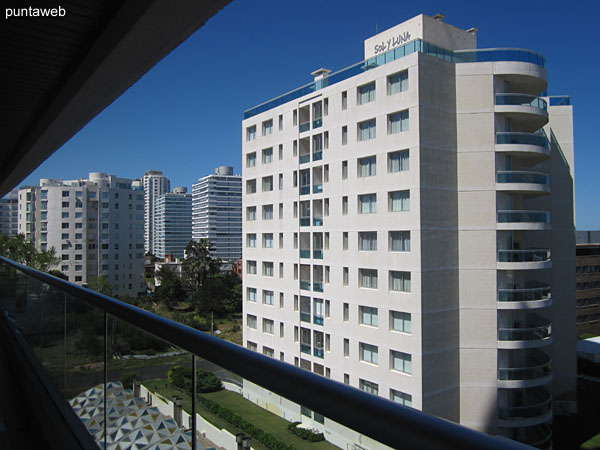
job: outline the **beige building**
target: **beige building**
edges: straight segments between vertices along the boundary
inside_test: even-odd
[[[575,411],[575,267],[573,209],[573,148],[572,109],[565,98],[542,97],[548,87],[545,57],[527,50],[476,49],[476,29],[464,31],[443,22],[443,16],[420,15],[365,41],[365,60],[339,72],[317,69],[312,83],[247,111],[243,122],[244,344],[249,348],[350,385],[470,427],[542,447],[550,446],[552,414]],[[337,445],[374,448],[378,445],[353,433],[330,432],[325,435]],[[314,427],[332,430],[336,427],[314,412],[290,409]]]

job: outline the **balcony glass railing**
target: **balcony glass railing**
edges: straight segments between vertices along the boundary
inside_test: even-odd
[[[324,317],[322,315],[318,315],[316,313],[313,317],[313,323],[319,325],[323,325],[324,321]]]
[[[310,130],[310,121],[306,121],[308,122],[300,123],[299,126],[299,132],[304,132]]]
[[[535,223],[550,224],[550,213],[545,211],[512,210],[498,210],[498,223]]]
[[[318,119],[313,120],[313,129],[316,128],[322,127],[322,118],[318,118]]]
[[[244,119],[246,119],[314,92],[323,88],[329,86],[404,57],[416,52],[420,52],[446,61],[458,63],[466,63],[496,61],[514,61],[531,63],[546,68],[546,62],[544,57],[538,53],[522,49],[477,49],[452,51],[435,45],[420,39],[416,39],[403,45],[369,59],[360,62],[336,72],[323,79],[315,81],[268,101],[244,112]]]
[[[324,352],[323,348],[318,348],[316,347],[315,346],[313,355],[320,358],[324,358]]]
[[[323,218],[321,217],[314,217],[313,220],[313,226],[322,226],[323,224]]]
[[[300,226],[310,226],[310,217],[300,217]]]
[[[506,289],[502,288],[498,289],[498,301],[505,302],[537,301],[548,300],[551,294],[551,288],[548,286],[541,286],[543,287]]]
[[[317,185],[313,185],[313,193],[318,194],[323,192],[323,185],[321,184],[315,184]]]
[[[300,195],[306,195],[310,194],[310,186],[308,185],[304,186],[300,186]]]
[[[570,105],[570,97],[568,96],[552,96],[550,97],[549,98],[550,106],[565,106]]]
[[[313,152],[313,161],[317,161],[322,160],[322,151],[317,151]]]
[[[498,328],[498,341],[524,341],[541,340],[549,338],[551,335],[551,325],[549,322],[548,324],[541,326],[528,325],[522,328]]]
[[[323,259],[323,250],[313,250],[313,258],[316,259]]]
[[[304,290],[311,290],[311,284],[309,281],[305,281],[301,280],[300,283],[300,288]]]
[[[542,147],[548,151],[550,147],[548,139],[544,134],[538,133],[514,132],[496,132],[496,144],[502,145],[506,144],[513,145],[529,145]]]
[[[523,250],[498,250],[498,262],[542,262],[550,260],[550,249],[525,249]]]
[[[323,284],[324,283],[315,281],[313,284],[313,290],[317,292],[323,292]]]
[[[543,389],[530,390],[523,393],[522,392],[520,401],[521,405],[517,406],[513,406],[514,401],[509,401],[510,406],[500,407],[498,411],[500,419],[507,420],[519,420],[543,416],[551,410],[552,397],[549,391]]]
[[[403,442],[412,442],[411,448],[496,449],[517,450],[516,445],[380,398],[224,340],[104,295],[83,288],[0,257],[0,337],[3,349],[11,361],[10,368],[30,387],[24,390],[22,400],[37,421],[47,420],[48,414],[57,415],[52,427],[39,428],[47,442],[62,442],[66,448],[129,448],[134,441],[141,447],[194,448],[204,429],[199,422],[215,404],[195,390],[203,373],[196,370],[198,364],[212,372],[221,387],[239,393],[245,379],[283,400],[296,415],[319,411],[314,417],[328,430],[331,421],[338,430],[340,425],[396,449],[400,432]],[[117,382],[125,372],[139,372],[145,381],[133,383],[133,392]],[[182,387],[168,379],[167,369],[177,365],[182,367]],[[301,351],[309,356],[312,351],[310,340],[300,339]],[[249,414],[240,408],[235,411],[237,424]],[[160,405],[173,418],[160,418],[160,412],[151,403]],[[182,404],[168,400],[173,392],[182,398]],[[143,422],[144,430],[132,430],[133,422]],[[255,435],[257,443],[272,445],[272,437],[266,441]],[[281,436],[278,448],[292,444]],[[127,406],[121,409],[115,400],[123,400]],[[238,402],[246,402],[241,394],[236,394]],[[152,421],[139,421],[139,417],[152,417]],[[161,379],[152,383],[143,376]],[[248,346],[257,350],[256,344],[248,341]]]
[[[542,185],[549,186],[550,182],[550,179],[548,174],[538,172],[522,171],[498,171],[497,174],[497,183],[520,183],[537,184]]]
[[[309,249],[307,250],[300,250],[300,258],[310,258],[310,251]]]
[[[302,164],[310,162],[310,153],[305,153],[307,154],[300,154],[299,157],[299,163]]]
[[[496,105],[530,106],[546,111],[547,109],[547,102],[543,99],[539,97],[534,96],[525,94],[507,93],[497,93],[495,99],[496,97]]]
[[[311,317],[310,312],[305,312],[301,311],[300,314],[300,319],[302,322],[306,322],[310,323],[311,321]]]
[[[524,380],[531,380],[545,377],[551,374],[551,358],[547,357],[546,361],[537,359],[530,357],[528,357],[523,367],[498,367],[498,374],[499,380],[513,381]]]

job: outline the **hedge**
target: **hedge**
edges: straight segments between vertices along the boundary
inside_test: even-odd
[[[211,372],[201,369],[197,370],[196,388],[199,393],[215,392],[223,389],[222,383],[218,377]],[[192,369],[188,367],[182,367],[176,366],[168,371],[168,381],[173,385],[186,391],[190,392],[192,387]]]
[[[288,429],[295,434],[302,438],[311,442],[319,442],[325,440],[324,433],[315,433],[310,430],[302,428],[298,428],[298,425],[302,422],[293,422],[288,425]]]

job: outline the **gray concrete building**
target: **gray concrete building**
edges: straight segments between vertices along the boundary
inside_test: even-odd
[[[192,238],[192,194],[187,193],[187,188],[183,187],[176,187],[172,193],[167,193],[163,194],[157,198],[155,208],[155,222],[154,226],[155,234],[154,240],[155,256],[159,258],[164,258],[170,255],[176,258],[183,258],[185,248]]]
[[[170,192],[170,179],[163,175],[161,171],[150,170],[145,173],[142,179],[145,197],[144,202],[144,246],[145,252],[155,253],[155,216],[156,200],[163,194]]]
[[[576,411],[574,228],[573,201],[574,157],[572,111],[568,97],[546,97],[548,75],[544,56],[532,51],[515,49],[477,49],[476,29],[463,30],[443,22],[443,16],[420,15],[364,41],[364,61],[337,72],[316,69],[312,83],[246,111],[242,122],[244,294],[244,346],[366,391],[491,434],[498,434],[543,448],[550,446],[552,416]],[[315,413],[303,411],[303,421],[318,429],[328,429],[327,435],[337,446],[357,445],[376,449],[378,445],[339,427]],[[248,387],[249,396],[261,397],[265,394]]]
[[[0,198],[0,234],[15,235],[18,233],[18,190],[12,191],[2,198]]]

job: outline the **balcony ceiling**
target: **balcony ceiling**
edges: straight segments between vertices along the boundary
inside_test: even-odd
[[[0,99],[0,197],[15,187],[54,152],[125,91],[151,68],[232,0],[88,0],[28,1],[25,7],[44,8],[61,6],[65,11],[64,17],[21,17],[4,19],[0,31]],[[17,7],[24,7],[23,2],[11,2]]]

